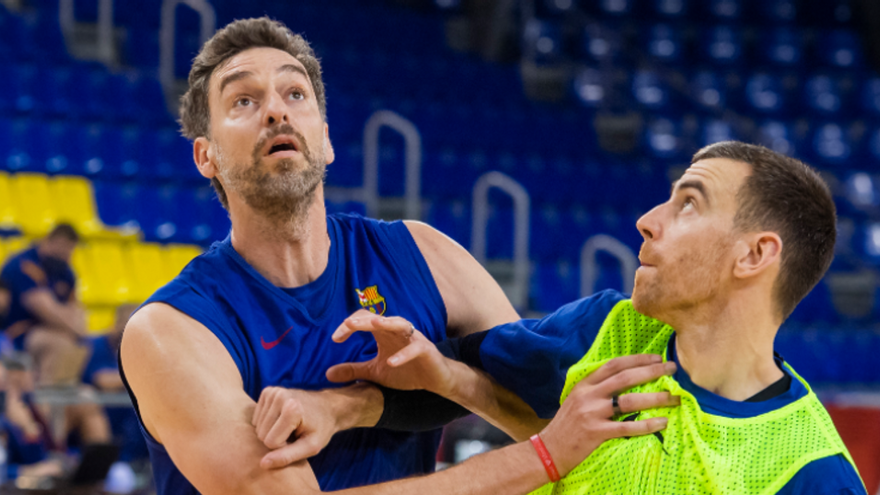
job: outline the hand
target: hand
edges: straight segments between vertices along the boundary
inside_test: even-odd
[[[378,355],[370,361],[358,363],[345,363],[333,366],[326,373],[327,378],[334,382],[347,382],[357,380],[366,380],[391,388],[406,390],[424,389],[447,397],[453,385],[452,375],[447,361],[433,344],[406,319],[399,317],[382,317],[361,309],[344,321],[334,333],[332,337],[335,342],[343,342],[356,331],[370,331],[376,340],[378,348]]]
[[[653,433],[665,429],[668,419],[661,417],[632,421],[613,421],[612,397],[635,386],[652,381],[664,375],[671,375],[676,369],[675,362],[662,363],[661,357],[656,355],[632,355],[612,359],[579,382],[573,389],[550,424],[540,433],[541,437],[560,473],[563,477],[587,457],[604,441],[613,438],[637,436]],[[623,414],[652,408],[679,406],[680,398],[665,392],[653,393],[632,393],[619,396],[618,406]]]
[[[341,430],[337,413],[334,409],[330,394],[277,387],[267,387],[262,392],[253,414],[252,423],[255,427],[258,438],[272,451],[263,457],[260,464],[265,469],[280,468],[315,455],[328,444],[334,434]]]

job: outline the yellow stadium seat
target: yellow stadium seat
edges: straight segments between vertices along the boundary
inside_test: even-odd
[[[86,309],[87,319],[87,326],[89,334],[102,334],[112,329],[115,322],[115,308],[111,306],[93,306]]]
[[[166,247],[167,264],[169,281],[178,275],[192,259],[199,255],[203,252],[201,248],[195,245],[179,244],[171,244]]]
[[[33,236],[43,236],[56,224],[56,215],[55,210],[49,189],[49,181],[46,175],[34,173],[20,173],[9,176],[10,195],[16,223],[25,234]]]
[[[9,229],[15,228],[16,224],[15,212],[13,199],[11,194],[10,183],[10,178],[9,174],[3,171],[0,171],[0,228]]]
[[[7,238],[4,243],[5,251],[5,256],[8,257],[12,256],[30,247],[33,242],[32,239],[22,236],[13,237]]]
[[[93,240],[80,246],[74,254],[73,266],[78,269],[77,274],[81,282],[80,286],[81,290],[80,299],[88,306],[105,305],[114,306],[128,302],[131,297],[131,280],[129,267],[124,258],[122,245],[118,242],[103,240]]]
[[[97,212],[92,185],[88,179],[76,176],[57,176],[48,183],[52,195],[54,209],[57,213],[57,221],[71,223],[84,238],[117,239],[124,237],[134,237],[137,233],[137,229],[128,229],[108,228],[101,220]]]
[[[154,292],[170,280],[169,271],[169,262],[168,257],[160,245],[152,243],[129,243],[126,248],[126,259],[131,269],[132,281],[130,303],[140,303],[147,299]]]

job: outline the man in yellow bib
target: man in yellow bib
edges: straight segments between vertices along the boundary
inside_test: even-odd
[[[666,415],[668,428],[653,435],[607,440],[582,463],[536,492],[542,494],[783,494],[848,495],[865,493],[865,488],[826,411],[804,380],[772,349],[779,326],[825,273],[833,258],[837,215],[827,186],[811,167],[765,148],[737,142],[723,142],[699,150],[685,174],[674,184],[670,199],[644,215],[636,224],[644,239],[632,299],[609,290],[564,306],[546,318],[506,324],[453,342],[451,352],[472,367],[462,374],[460,364],[440,356],[436,347],[416,332],[410,337],[408,323],[356,314],[333,337],[340,341],[356,330],[373,331],[381,351],[373,361],[335,366],[327,374],[333,380],[369,379],[395,388],[426,388],[467,406],[491,401],[494,390],[484,372],[528,403],[542,417],[552,417],[576,384],[612,357],[653,352],[679,364],[677,373],[620,393],[612,399],[614,412],[634,410],[631,392],[669,392],[680,397],[682,406],[615,415],[620,422]],[[554,445],[536,446],[538,456],[553,459]],[[484,417],[501,425],[506,420],[482,409]]]

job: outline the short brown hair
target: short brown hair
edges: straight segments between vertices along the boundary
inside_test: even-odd
[[[47,238],[50,239],[62,238],[74,243],[78,243],[80,240],[80,236],[74,227],[67,223],[59,223],[48,233]]]
[[[262,47],[274,48],[287,52],[302,63],[310,79],[321,114],[326,121],[326,101],[320,63],[310,45],[301,35],[293,33],[284,25],[267,17],[235,20],[216,33],[204,45],[194,60],[188,79],[188,89],[181,98],[179,107],[181,131],[184,136],[191,140],[210,136],[210,114],[208,100],[209,82],[214,71],[234,56],[248,49]],[[228,208],[226,194],[218,180],[214,178],[212,183],[224,207]]]
[[[828,186],[815,170],[801,161],[778,153],[764,147],[733,141],[714,143],[698,151],[693,157],[691,163],[713,158],[724,158],[750,164],[752,171],[737,193],[738,209],[734,219],[735,228],[744,231],[769,230],[778,233],[783,244],[779,274],[774,286],[774,295],[783,320],[789,316],[796,306],[822,278],[832,262],[836,237],[836,209]]]

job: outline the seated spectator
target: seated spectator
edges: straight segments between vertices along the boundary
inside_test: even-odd
[[[136,305],[122,305],[117,308],[114,327],[107,333],[92,339],[92,352],[83,375],[83,383],[91,385],[103,392],[126,392],[119,372],[117,356],[122,332],[130,317],[137,307]],[[120,406],[105,408],[115,442],[121,446],[120,461],[129,462],[146,459],[148,455],[147,447],[140,430],[134,410],[131,406],[119,407]]]
[[[75,295],[75,276],[69,265],[73,251],[80,238],[71,225],[59,224],[43,239],[30,248],[8,259],[0,272],[0,277],[11,292],[10,306],[4,328],[7,336],[17,350],[25,350],[34,360],[37,383],[42,386],[73,384],[79,375],[88,350],[79,343],[86,331],[85,314]]]

